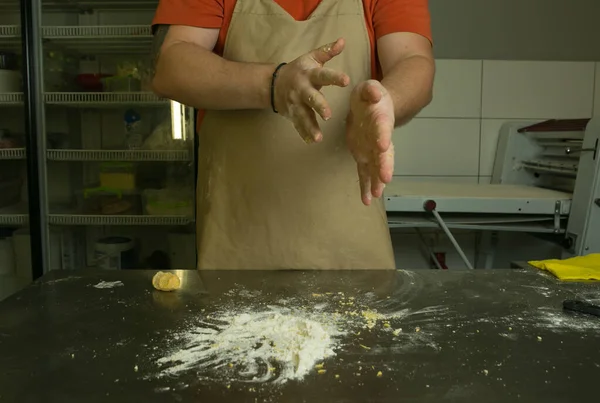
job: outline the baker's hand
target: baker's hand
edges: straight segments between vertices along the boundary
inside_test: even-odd
[[[333,114],[324,96],[319,90],[324,86],[332,85],[342,87],[348,86],[350,79],[345,73],[324,67],[326,63],[343,51],[345,44],[343,39],[338,39],[336,42],[322,46],[306,54],[283,66],[279,71],[275,80],[274,105],[278,112],[292,121],[297,131],[306,143],[321,142],[323,135],[316,118],[315,111],[323,120],[328,120]]]
[[[372,197],[381,197],[385,184],[391,181],[394,168],[394,150],[392,140],[392,134],[395,122],[393,101],[387,91],[379,81],[369,80],[357,85],[351,94],[350,111],[347,120],[347,141],[349,149],[356,160],[360,185],[362,200],[365,205],[370,205]]]

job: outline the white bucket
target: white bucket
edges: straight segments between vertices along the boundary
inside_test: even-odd
[[[106,270],[119,270],[133,267],[133,255],[134,243],[133,239],[125,237],[109,237],[98,240],[98,241],[95,245],[95,255],[98,268]]]

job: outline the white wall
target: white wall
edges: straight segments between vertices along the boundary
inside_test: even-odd
[[[468,183],[490,183],[499,129],[506,120],[528,120],[537,121],[552,118],[588,118],[595,115],[600,117],[600,63],[588,62],[569,62],[470,60],[438,60],[433,102],[409,124],[395,131],[394,138],[396,153],[395,177],[419,181],[448,181]],[[500,239],[500,252],[495,267],[507,267],[511,260],[553,257],[559,251],[555,247],[525,235],[511,234]],[[428,266],[420,256],[417,239],[414,235],[393,233],[398,268],[418,268]],[[428,238],[434,248],[447,252],[451,266],[459,268],[463,265],[444,238],[436,235]],[[475,235],[467,233],[459,235],[470,258],[474,261]]]
[[[436,57],[446,59],[545,60],[600,61],[600,25],[598,21],[600,14],[600,1],[595,0],[429,0]]]
[[[498,130],[502,123],[508,120],[529,120],[536,121],[552,118],[591,118],[594,108],[600,116],[600,82],[596,82],[596,75],[600,70],[600,63],[584,62],[473,61],[469,60],[438,60],[433,102],[426,108],[409,124],[394,131],[394,141],[396,148],[396,166],[395,175],[420,180],[440,179],[476,183],[489,182],[498,136]]]

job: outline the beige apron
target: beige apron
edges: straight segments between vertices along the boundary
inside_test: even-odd
[[[370,44],[366,28],[362,0],[323,0],[307,20],[298,22],[273,0],[237,0],[224,50],[224,57],[229,60],[243,62],[279,63],[291,61],[313,49],[342,37],[346,39],[346,48],[343,53],[328,63],[327,67],[342,70],[350,76],[352,85],[348,88],[327,87],[322,90],[332,109],[333,117],[326,123],[320,122],[325,139],[319,144],[306,145],[287,119],[269,110],[207,111],[199,130],[198,186],[197,203],[198,269],[393,269],[395,264],[384,206],[381,200],[374,201],[370,207],[362,206],[355,162],[347,149],[345,141],[345,123],[352,86],[370,78]]]

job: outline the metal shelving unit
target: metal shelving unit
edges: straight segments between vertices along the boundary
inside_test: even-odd
[[[48,150],[47,159],[54,161],[96,161],[100,162],[109,161],[155,162],[192,161],[192,156],[190,152],[186,150]]]
[[[26,153],[25,148],[8,148],[4,149],[0,149],[0,160],[18,160],[25,159],[26,155]]]
[[[115,161],[146,162],[157,162],[192,161],[193,157],[189,151],[185,150],[84,150],[62,149],[51,149],[47,151],[47,160],[52,161],[66,161],[99,162]],[[10,148],[6,149],[0,149],[0,160],[21,160],[26,158],[25,148]]]
[[[20,26],[16,25],[0,25],[0,48],[6,51],[10,51],[20,53],[21,49],[21,30]]]
[[[163,106],[168,105],[169,101],[158,97],[154,94],[149,92],[126,92],[120,93],[100,92],[96,93],[84,92],[52,92],[44,94],[44,98],[47,105],[61,105],[79,107],[96,107],[101,108],[120,107],[133,105],[140,106]]]
[[[156,6],[158,0],[42,0],[41,2],[44,9],[51,11],[84,11],[92,9],[97,10],[129,10],[150,9]],[[2,0],[0,3],[0,10],[14,9],[19,7],[19,0]]]
[[[44,94],[44,99],[47,105],[62,105],[74,107],[89,108],[100,108],[121,107],[130,105],[163,107],[169,104],[168,100],[157,97],[155,94],[148,92],[124,92],[120,93],[100,92],[96,93],[88,92],[50,92]],[[23,93],[0,93],[0,106],[9,106],[22,105],[23,101]]]
[[[100,55],[107,54],[111,55],[118,54],[142,54],[147,55],[151,45],[152,40],[152,36],[150,27],[146,25],[130,25],[126,26],[66,26],[44,27],[42,30],[45,40],[66,50],[72,51],[83,54],[89,54]]]
[[[0,214],[0,225],[4,226],[17,227],[23,226],[28,224],[28,214],[12,214]]]
[[[21,48],[21,27],[18,20],[2,19],[3,23],[12,25],[0,25],[0,50],[21,54],[29,62],[24,92],[0,93],[0,113],[14,113],[17,107],[33,111],[36,122],[32,131],[37,140],[28,142],[30,161],[27,166],[42,183],[38,185],[34,177],[29,177],[29,183],[36,183],[29,199],[37,199],[38,213],[30,209],[32,232],[44,226],[47,230],[38,242],[45,245],[38,253],[44,256],[37,265],[49,268],[50,233],[66,233],[85,243],[85,264],[94,265],[94,257],[90,262],[90,253],[99,237],[121,234],[155,243],[155,236],[145,237],[156,229],[163,235],[162,227],[177,234],[194,237],[192,229],[196,218],[180,205],[190,206],[188,191],[193,194],[193,123],[189,109],[149,92],[147,78],[152,36],[150,21],[158,0],[0,0],[0,13],[14,12],[27,1],[31,20],[21,23],[28,39],[27,47]],[[128,199],[136,206],[120,215],[99,215],[100,210],[79,207],[80,193],[99,186],[109,189],[128,189]],[[131,86],[140,92],[77,92],[73,90],[84,84],[77,75],[91,73],[133,79]],[[138,129],[143,136],[143,146],[152,150],[102,149],[109,148],[126,148],[123,143],[130,140],[123,118],[130,112],[138,113],[144,119]],[[29,224],[29,216],[21,205],[0,210],[0,225],[21,226]],[[110,169],[130,169],[135,179],[123,188],[107,186]],[[22,164],[11,160],[25,160],[29,156],[25,148],[0,149],[0,158],[6,164]],[[94,194],[86,203],[107,203],[112,196]],[[109,81],[111,89],[128,88],[127,84],[116,79]],[[158,215],[141,214],[140,203],[147,203],[148,210]],[[167,241],[152,245],[152,249],[165,249]]]
[[[190,224],[194,222],[193,217],[179,216],[169,216],[115,215],[93,215],[71,214],[50,214],[49,222],[54,225],[71,226],[181,226]]]
[[[147,204],[148,210],[161,215],[149,215],[136,207],[120,215],[101,215],[95,210],[83,210],[70,204],[52,203],[48,217],[49,225],[75,231],[81,227],[86,235],[86,243],[90,249],[100,235],[123,234],[139,241],[152,242],[145,235],[151,235],[154,226],[163,237],[169,237],[170,228],[177,227],[176,234],[193,234],[194,214],[187,215],[189,210],[181,210],[182,205],[190,206],[187,194],[194,194],[193,161],[193,128],[190,124],[190,110],[149,92],[45,92],[44,101],[47,107],[59,108],[71,118],[71,144],[83,149],[48,149],[45,156],[48,162],[82,162],[70,177],[74,194],[95,186],[101,172],[111,166],[123,167],[132,166],[133,176],[127,188],[129,201],[135,205]],[[42,0],[44,10],[65,10],[78,18],[79,26],[43,26],[42,35],[46,48],[82,59],[79,73],[109,73],[123,77],[123,71],[134,67],[143,91],[148,91],[147,74],[152,38],[150,18],[159,0]],[[144,145],[153,150],[105,150],[106,144],[118,144],[125,139],[124,114],[134,111],[142,117]],[[107,196],[99,196],[93,203],[105,204]],[[165,242],[150,247],[156,250],[166,248]],[[131,162],[135,164],[96,164],[106,162]],[[50,164],[49,170],[57,169],[65,164]],[[72,118],[79,113],[81,124],[74,123]],[[87,264],[94,264],[88,252]],[[157,192],[144,192],[152,188]]]
[[[0,93],[0,107],[3,106],[22,106],[24,97],[23,98],[23,93]]]
[[[24,226],[28,224],[27,206],[23,204],[19,204],[3,208],[0,208],[0,226],[17,227]]]
[[[16,25],[0,25],[0,41],[8,39],[15,39],[20,42],[21,30],[20,26]]]

